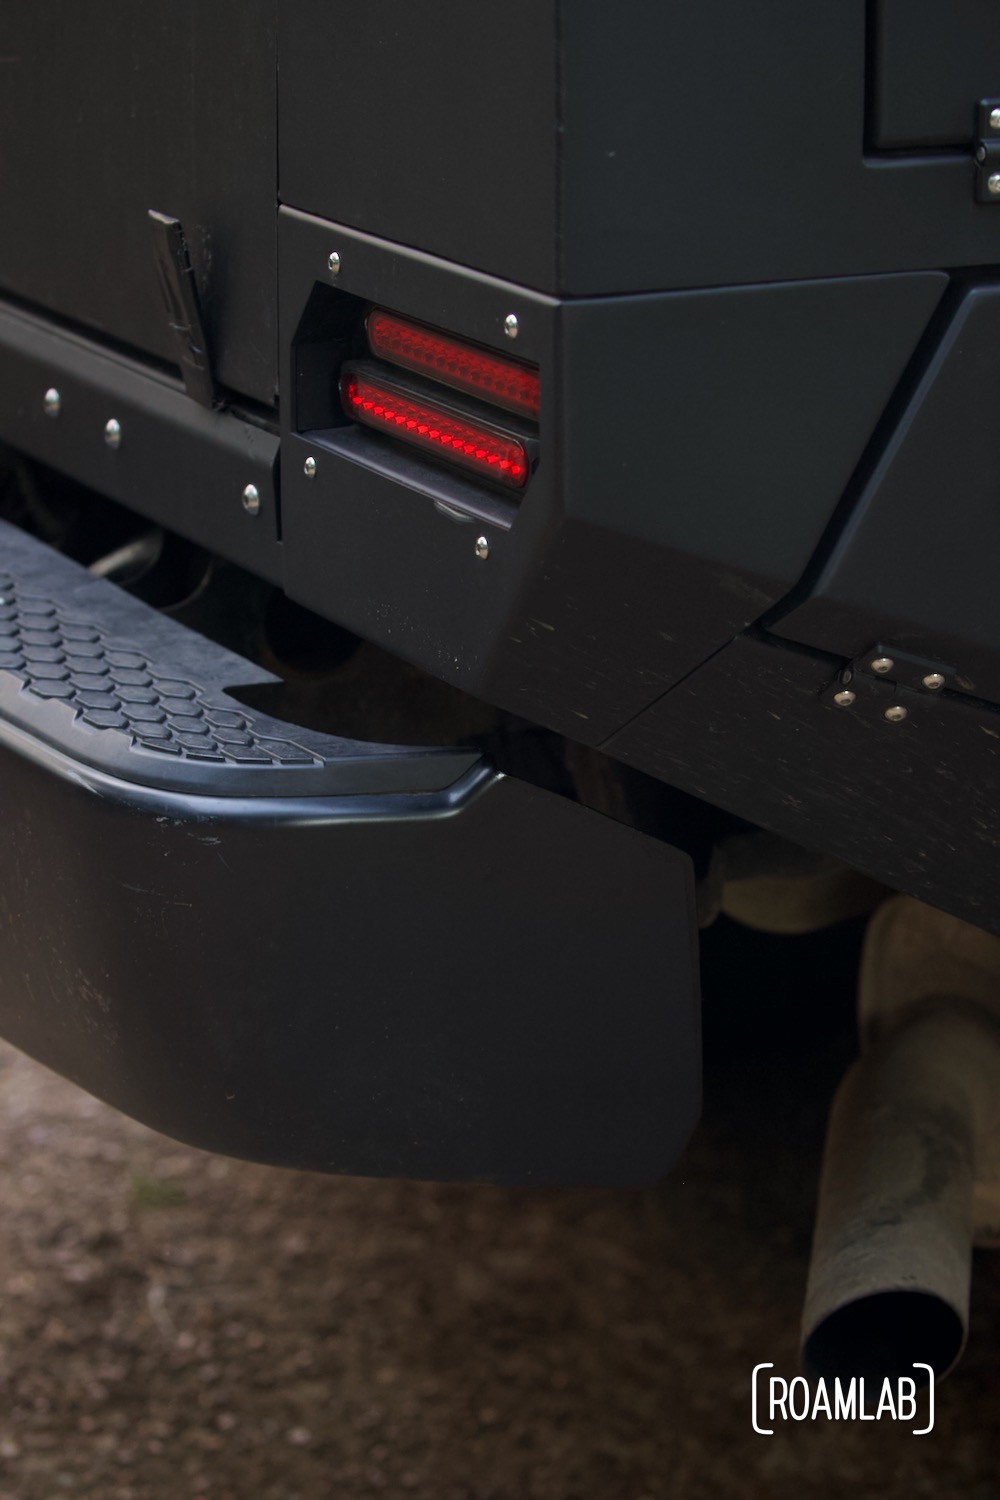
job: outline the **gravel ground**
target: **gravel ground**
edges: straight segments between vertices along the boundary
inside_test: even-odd
[[[939,1389],[937,1430],[925,1439],[883,1424],[804,1424],[765,1439],[750,1430],[750,1369],[763,1359],[792,1376],[825,1102],[850,1049],[850,998],[832,956],[849,972],[855,937],[774,945],[729,932],[706,951],[708,1069],[705,1120],[683,1161],[664,1187],[646,1192],[531,1192],[331,1179],[235,1163],[181,1147],[108,1109],[8,1048],[0,1051],[0,1148],[5,1210],[0,1227],[0,1500],[50,1500],[75,1494],[105,1500],[348,1500],[371,1495],[432,1500],[676,1500],[860,1496],[996,1500],[1000,1493],[996,1422],[1000,1320],[1000,1260],[977,1260],[972,1338],[960,1370]]]

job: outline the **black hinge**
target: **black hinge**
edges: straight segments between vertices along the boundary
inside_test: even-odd
[[[981,100],[977,106],[977,145],[975,155],[977,165],[975,191],[977,201],[981,203],[1000,204],[1000,98]]]

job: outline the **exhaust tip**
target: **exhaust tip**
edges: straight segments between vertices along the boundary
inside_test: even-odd
[[[893,1290],[876,1293],[853,1300],[827,1314],[805,1338],[802,1351],[804,1368],[810,1380],[861,1377],[880,1381],[887,1377],[894,1381],[903,1376],[914,1378],[919,1386],[927,1383],[926,1371],[914,1369],[914,1363],[929,1364],[938,1380],[952,1368],[963,1349],[966,1331],[965,1319],[941,1297],[930,1292]]]

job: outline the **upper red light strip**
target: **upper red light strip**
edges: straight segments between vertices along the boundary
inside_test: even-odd
[[[466,422],[431,404],[417,401],[358,371],[347,368],[341,382],[342,403],[347,414],[356,420],[405,441],[511,488],[522,489],[528,477],[528,458],[524,446],[512,438]]]
[[[538,371],[379,309],[368,314],[367,330],[370,347],[374,353],[392,363],[422,374],[494,404],[537,420],[540,406],[540,383]]]

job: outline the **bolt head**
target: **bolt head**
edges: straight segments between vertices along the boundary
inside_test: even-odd
[[[476,541],[475,546],[476,555],[479,559],[484,560],[488,557],[490,548],[488,539],[484,536],[480,536]]]
[[[328,269],[331,275],[335,275],[339,274],[341,267],[341,257],[338,252],[332,251],[328,257]]]
[[[908,711],[903,705],[895,705],[886,709],[884,713],[884,718],[889,722],[894,724],[903,722],[908,716]]]
[[[834,702],[837,706],[844,707],[850,707],[856,700],[856,693],[848,689],[845,689],[838,692],[834,695]]]
[[[254,516],[259,515],[261,508],[261,500],[259,492],[256,486],[249,483],[242,492],[242,504],[247,513]]]
[[[994,196],[1000,196],[1000,173],[993,173],[988,177],[987,184],[988,192]]]
[[[517,339],[519,332],[519,324],[517,316],[511,313],[506,316],[504,323],[504,330],[506,335],[512,339]]]
[[[990,113],[989,118],[989,125],[991,129],[1000,131],[1000,108],[993,108]]]
[[[45,413],[48,417],[55,418],[59,416],[61,411],[61,394],[55,387],[51,387],[45,391],[43,399],[43,408]]]
[[[942,673],[933,672],[923,676],[922,683],[927,690],[936,692],[944,687],[946,680]]]
[[[304,462],[303,468],[305,476],[310,479],[315,477],[317,470],[317,464],[314,456],[308,456]]]
[[[115,450],[120,448],[122,441],[122,428],[120,423],[116,418],[111,418],[106,422],[104,430],[104,439],[106,444],[111,448]]]
[[[892,671],[895,663],[891,657],[884,656],[873,659],[871,663],[871,667],[873,671],[881,675],[885,675]]]

